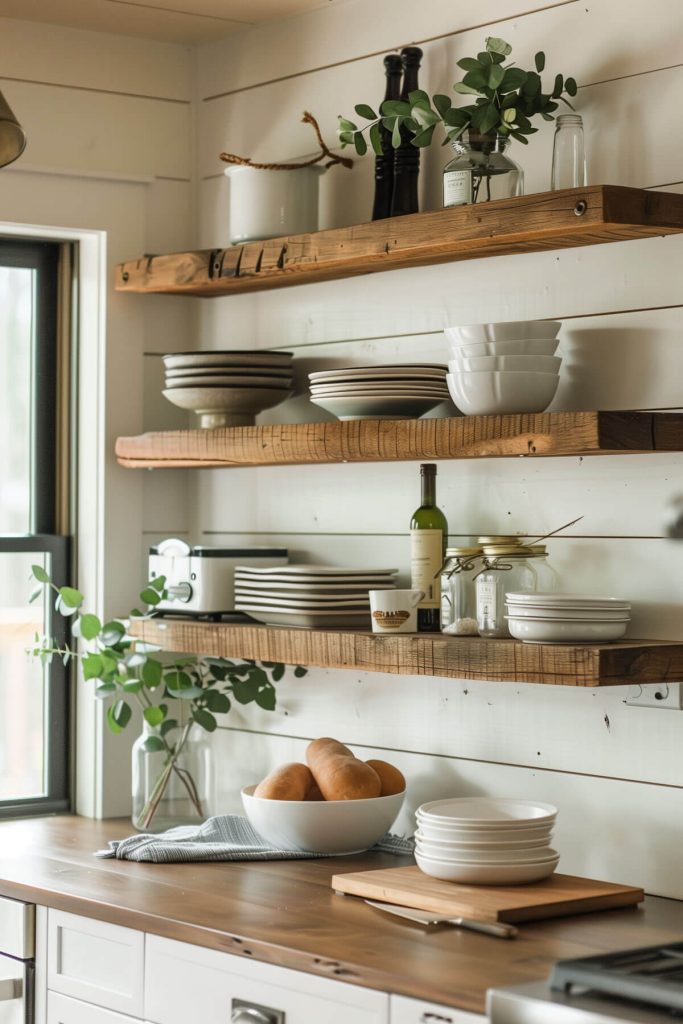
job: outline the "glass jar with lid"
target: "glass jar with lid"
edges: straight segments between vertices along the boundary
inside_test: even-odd
[[[558,572],[549,561],[547,549],[545,544],[533,544],[529,546],[532,554],[529,556],[531,560],[530,564],[536,575],[536,584],[535,591],[545,593],[557,592],[560,588],[560,578]]]
[[[530,547],[522,544],[518,537],[479,538],[483,548],[484,568],[476,577],[476,608],[478,631],[481,636],[496,638],[510,636],[506,617],[505,592],[535,592],[537,588],[537,576],[532,564],[534,556]]]
[[[447,548],[446,559],[441,575],[441,632],[453,635],[477,635],[475,578],[482,565],[482,548],[477,546]]]

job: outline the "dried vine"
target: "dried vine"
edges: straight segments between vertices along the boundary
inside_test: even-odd
[[[338,164],[350,169],[353,165],[353,160],[347,157],[343,157],[333,153],[323,140],[318,122],[310,112],[305,111],[301,119],[303,123],[310,124],[314,129],[321,152],[318,156],[304,162],[292,163],[260,163],[234,154],[220,153],[220,159],[224,162],[235,165],[267,170],[287,170],[298,169],[312,166],[326,159],[325,168]]]

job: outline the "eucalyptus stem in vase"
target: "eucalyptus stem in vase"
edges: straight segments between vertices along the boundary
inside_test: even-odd
[[[34,564],[32,574],[38,585],[31,596],[31,602],[47,590],[54,593],[54,611],[71,620],[71,634],[77,641],[76,645],[56,646],[52,638],[36,633],[29,653],[46,666],[55,656],[80,662],[84,677],[94,685],[96,696],[107,703],[106,718],[109,729],[119,735],[132,720],[132,704],[140,706],[145,730],[134,746],[133,824],[140,830],[157,831],[174,824],[201,823],[211,812],[211,765],[206,736],[220,727],[216,716],[229,713],[234,704],[243,705],[254,703],[263,710],[272,711],[276,708],[275,685],[286,673],[284,664],[204,657],[155,658],[160,649],[130,635],[124,619],[114,619],[103,624],[97,615],[83,611],[84,597],[78,590],[68,586],[57,587],[42,567]],[[150,580],[139,596],[148,611],[132,610],[127,618],[144,620],[167,595],[164,576]],[[295,666],[294,674],[298,679],[306,674],[306,668]],[[168,701],[174,701],[173,713]]]

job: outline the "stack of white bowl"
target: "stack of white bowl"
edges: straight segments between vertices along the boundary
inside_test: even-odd
[[[234,426],[253,425],[257,414],[278,404],[293,394],[292,353],[261,351],[201,351],[164,355],[166,385],[163,395],[175,406],[195,412],[199,417],[201,427]]]
[[[498,885],[521,884],[542,879],[553,873],[559,861],[559,854],[549,845],[558,810],[552,805],[517,799],[502,799],[479,797],[468,797],[434,801],[422,805],[416,812],[418,827],[415,837],[415,855],[417,864],[425,874],[444,880],[469,884]]]
[[[465,415],[535,413],[544,411],[553,400],[558,386],[561,358],[554,354],[559,344],[557,337],[562,322],[548,321],[521,321],[458,326],[446,328],[444,332],[449,344],[448,385],[452,399]]]
[[[507,619],[511,636],[526,642],[545,643],[599,643],[617,640],[624,636],[630,619],[631,603],[612,597],[597,597],[588,595],[549,593],[511,593],[506,593]]]
[[[336,416],[339,420],[417,418],[444,402],[450,402],[446,379],[447,367],[443,364],[419,363],[388,365],[358,366],[317,371],[309,374],[311,401]]]

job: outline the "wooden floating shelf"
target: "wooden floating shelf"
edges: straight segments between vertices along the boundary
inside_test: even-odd
[[[298,629],[251,624],[208,623],[188,620],[156,618],[132,623],[130,633],[167,651],[208,656],[278,662],[286,664],[459,679],[588,687],[674,682],[683,678],[683,643],[635,640],[599,645],[551,645],[527,644],[517,640],[449,637],[442,634],[420,634],[386,635],[352,631]]]
[[[117,266],[116,287],[119,291],[215,296],[341,278],[387,270],[486,257],[606,243],[683,231],[683,195],[608,185],[599,185],[532,195],[393,218],[347,227],[244,244],[226,248],[160,255],[147,255]]]
[[[526,456],[566,456],[683,451],[683,414],[624,412],[561,412],[553,413],[404,420],[366,420],[169,431],[117,439],[116,452],[119,463],[126,468],[206,468],[331,463]]]

